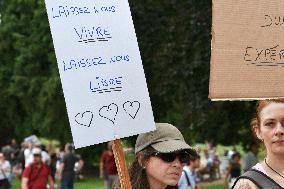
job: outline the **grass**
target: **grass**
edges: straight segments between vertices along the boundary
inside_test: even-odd
[[[222,184],[212,184],[214,185],[201,186],[202,189],[223,189],[224,188]]]
[[[102,179],[94,178],[87,178],[83,181],[77,182],[76,181],[74,189],[103,189],[103,181]],[[221,184],[206,184],[206,186],[203,186],[200,188],[205,189],[223,189],[223,185]],[[11,189],[20,189],[20,180],[18,179],[14,179],[13,184]],[[59,185],[58,181],[56,184],[59,186]]]
[[[82,181],[76,182],[75,183],[74,189],[103,189],[103,186],[104,184],[102,179],[94,178],[86,178],[86,179]],[[19,189],[21,188],[20,181],[19,179],[14,179],[12,185],[11,189]],[[56,182],[57,188],[59,188],[59,182]]]

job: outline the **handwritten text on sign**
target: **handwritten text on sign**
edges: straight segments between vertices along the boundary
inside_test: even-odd
[[[282,98],[284,95],[283,80],[284,68],[284,40],[283,36],[284,28],[284,16],[282,8],[284,7],[284,1],[274,0],[217,0],[213,0],[212,13],[212,40],[210,78],[209,97],[214,100],[246,100],[261,99]]]
[[[74,142],[77,148],[108,141],[141,133],[150,131],[154,129],[154,123],[152,110],[140,55],[134,28],[129,7],[127,0],[117,1],[108,0],[110,1],[90,0],[78,1],[64,0],[60,1],[54,0],[45,0],[53,40],[63,89]]]
[[[284,47],[281,48],[279,44],[274,44],[273,46],[269,47],[261,47],[263,48],[257,47],[247,46],[245,52],[244,58],[245,62],[258,66],[268,66],[272,67],[279,66],[284,67]],[[264,15],[262,24],[258,27],[266,29],[265,28],[269,29],[271,27],[284,27],[284,26],[282,26],[284,23],[284,16],[280,16]]]

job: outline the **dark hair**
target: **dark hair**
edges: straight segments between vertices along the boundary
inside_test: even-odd
[[[250,151],[253,147],[254,146],[258,147],[256,146],[259,145],[255,142],[251,142],[249,145],[249,149]]]
[[[195,154],[197,155],[191,156],[190,161],[194,161],[201,158],[199,154]]]
[[[237,157],[241,158],[241,156],[239,152],[235,152],[232,156],[231,159],[235,159],[233,158]]]
[[[130,165],[129,170],[130,179],[131,183],[133,189],[149,189],[149,183],[147,177],[146,171],[145,170],[140,164],[138,160],[138,155],[139,153],[143,153],[143,159],[144,161],[149,159],[151,156],[150,154],[157,152],[155,149],[150,146],[137,154],[136,155],[134,162]],[[178,189],[178,188],[177,184],[176,186],[167,186],[166,189]],[[119,181],[117,180],[114,187],[115,189],[121,187],[118,187],[119,183]]]

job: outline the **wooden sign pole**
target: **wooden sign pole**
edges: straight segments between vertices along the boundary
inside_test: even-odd
[[[122,189],[132,189],[132,188],[128,171],[126,164],[126,163],[123,150],[122,147],[120,138],[116,140],[112,141],[112,147],[114,155],[117,168],[119,178],[121,186]]]

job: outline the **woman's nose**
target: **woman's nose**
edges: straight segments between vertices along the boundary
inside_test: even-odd
[[[284,124],[280,122],[278,122],[276,126],[276,129],[275,134],[278,135],[284,135]]]
[[[180,161],[178,157],[177,156],[173,162],[173,165],[177,167],[182,167],[182,163]]]

